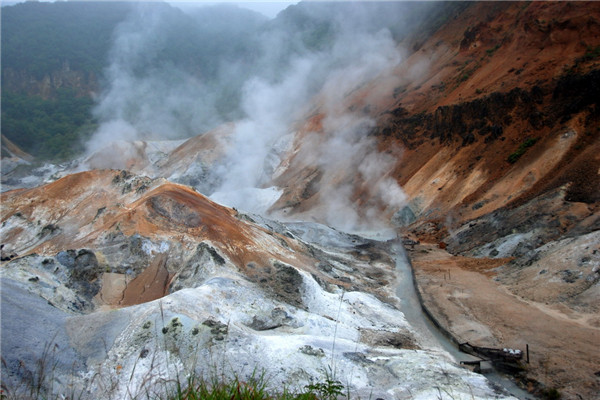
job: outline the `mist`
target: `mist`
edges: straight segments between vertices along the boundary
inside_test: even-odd
[[[235,48],[244,45],[251,51],[254,45],[251,40],[245,40],[246,34],[264,20],[260,15],[231,6],[212,7],[193,17],[162,3],[134,3],[129,15],[115,30],[108,62],[103,78],[103,90],[99,95],[93,112],[100,126],[86,146],[89,155],[114,141],[157,140],[181,139],[200,134],[240,115],[238,99],[244,76],[239,69],[246,53],[237,54],[243,59],[230,62]],[[229,23],[233,19],[236,24],[229,28]],[[242,19],[248,22],[244,25],[238,23]]]
[[[105,72],[105,89],[100,95],[94,112],[101,125],[87,145],[90,154],[116,140],[139,141],[177,139],[198,135],[224,123],[234,121],[235,127],[224,156],[209,171],[212,188],[203,187],[204,194],[223,204],[251,212],[265,214],[283,191],[273,183],[273,173],[293,149],[303,164],[317,166],[322,172],[318,198],[310,209],[301,215],[347,231],[376,229],[387,224],[387,217],[402,207],[406,200],[403,191],[391,176],[399,151],[380,152],[376,141],[370,134],[377,122],[364,110],[353,110],[348,103],[349,96],[374,79],[387,74],[403,60],[403,51],[397,40],[399,30],[377,25],[379,20],[390,21],[389,7],[369,6],[359,3],[302,3],[284,10],[275,20],[265,21],[254,15],[247,27],[242,27],[239,17],[229,38],[215,46],[213,35],[227,29],[227,12],[211,10],[212,17],[200,14],[191,24],[202,22],[203,35],[189,35],[189,39],[201,42],[189,44],[182,54],[189,55],[187,64],[164,55],[174,37],[168,36],[174,13],[161,7],[139,5],[116,30],[108,67]],[[322,132],[309,132],[298,143],[298,129],[312,112],[324,114]],[[357,192],[368,193],[367,199],[361,199]],[[107,158],[108,166],[120,165]],[[397,19],[406,20],[407,16],[401,12]]]
[[[344,31],[328,54],[324,54],[320,64],[315,65],[317,70],[323,69],[323,64],[328,67],[318,96],[320,112],[324,114],[322,132],[311,132],[300,146],[301,160],[320,167],[323,174],[318,187],[318,200],[309,211],[303,213],[302,217],[320,221],[345,231],[359,231],[383,229],[389,222],[385,214],[400,209],[406,201],[406,196],[395,180],[389,176],[397,161],[398,152],[383,153],[379,151],[375,138],[369,135],[377,122],[363,110],[353,110],[349,105],[349,95],[373,79],[388,73],[403,60],[401,53],[387,29],[374,33]],[[368,192],[370,197],[366,202],[357,198],[356,191]]]

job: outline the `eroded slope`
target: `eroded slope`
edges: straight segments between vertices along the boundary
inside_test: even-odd
[[[287,225],[251,217],[215,203],[187,187],[118,170],[97,170],[70,175],[38,188],[6,192],[2,196],[2,321],[3,385],[11,396],[26,393],[28,379],[36,374],[40,359],[54,367],[51,375],[36,376],[44,395],[70,394],[92,398],[124,398],[142,393],[159,394],[176,375],[193,373],[205,377],[235,374],[243,380],[264,369],[274,388],[302,389],[331,366],[352,392],[363,397],[372,394],[401,398],[428,397],[438,389],[486,399],[497,396],[483,378],[460,369],[442,352],[418,337],[405,320],[393,291],[395,262],[390,256],[391,243],[371,241],[314,224],[302,223]],[[453,378],[440,385],[443,375]],[[405,377],[398,385],[397,376]]]

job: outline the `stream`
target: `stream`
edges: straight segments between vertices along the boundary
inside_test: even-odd
[[[455,344],[443,333],[436,327],[423,310],[418,297],[413,279],[413,272],[403,247],[399,242],[392,246],[395,255],[396,265],[396,270],[398,277],[396,293],[401,302],[401,309],[410,325],[419,333],[428,345],[439,346],[453,357],[455,362],[480,360],[480,358],[461,352]],[[492,368],[492,370],[484,374],[489,381],[505,390],[513,396],[523,400],[530,399],[535,399],[530,394],[516,385],[511,379]]]
[[[326,246],[351,248],[369,241],[392,242],[391,250],[396,263],[397,285],[395,292],[400,301],[401,310],[404,314],[407,321],[415,330],[424,344],[431,348],[440,348],[449,353],[457,364],[461,361],[474,361],[482,359],[460,351],[457,345],[436,326],[426,314],[421,305],[415,286],[412,268],[403,246],[394,229],[382,231],[358,232],[354,234],[349,234],[338,231],[325,225],[311,222],[287,222],[282,224],[270,221],[271,227],[279,225],[279,231],[284,233],[287,228],[304,241]],[[519,387],[507,376],[498,372],[492,366],[488,372],[484,373],[485,377],[496,387],[521,400],[531,400],[535,398]]]

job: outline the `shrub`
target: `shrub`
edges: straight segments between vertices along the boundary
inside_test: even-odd
[[[537,138],[529,138],[524,141],[524,142],[520,144],[519,148],[514,152],[508,156],[507,161],[512,164],[519,160],[520,157],[526,152],[528,148],[533,146],[538,140]]]
[[[500,47],[500,44],[498,44],[491,48],[486,50],[486,54],[491,57]]]
[[[595,48],[590,46],[588,46],[584,55],[581,59],[583,61],[588,61],[593,60],[599,57],[600,57],[600,46],[596,46]]]

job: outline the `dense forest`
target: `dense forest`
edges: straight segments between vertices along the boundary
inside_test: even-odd
[[[29,96],[25,94],[2,91],[2,132],[6,133],[7,137],[16,143],[23,149],[43,159],[66,159],[82,149],[83,139],[89,136],[93,128],[94,124],[90,116],[90,110],[94,101],[89,97],[76,97],[72,88],[59,88],[56,92],[55,98],[46,100],[38,96]]]
[[[271,20],[255,12],[226,4],[198,8],[194,11],[184,12],[165,3],[99,2],[27,2],[1,8],[2,84],[2,134],[38,159],[62,160],[71,158],[82,150],[84,141],[104,119],[115,113],[132,124],[154,113],[156,109],[146,110],[138,103],[141,95],[164,96],[166,103],[172,102],[172,97],[188,95],[188,101],[167,111],[183,121],[176,135],[184,137],[201,133],[219,123],[240,118],[245,115],[239,101],[245,84],[253,76],[272,83],[281,79],[295,59],[310,53],[328,54],[337,34],[350,29],[368,31],[387,27],[395,41],[407,40],[407,32],[411,32],[413,42],[418,46],[418,36],[442,24],[446,9],[463,7],[462,3],[446,3],[442,6],[418,2],[411,3],[385,2],[362,3],[360,7],[330,3],[301,3],[289,7]],[[119,98],[117,106],[102,104],[101,100],[111,95]],[[120,92],[113,90],[124,76],[131,84]],[[415,14],[427,15],[426,23],[415,29]],[[357,23],[347,27],[344,22],[350,14]],[[156,100],[155,109],[161,102]]]
[[[159,18],[157,32],[149,46],[131,65],[133,75],[142,76],[150,71],[167,70],[175,66],[212,84],[218,84],[219,66],[226,60],[237,59],[252,65],[253,48],[249,31],[254,31],[267,19],[258,14],[234,7],[208,8],[194,17],[164,3],[135,4],[128,2],[62,2],[48,3],[28,2],[2,8],[2,133],[25,151],[41,159],[65,160],[72,157],[82,149],[82,143],[98,123],[93,111],[95,97],[110,85],[105,71],[116,56],[112,49],[121,29],[126,29],[132,18],[139,18],[142,26],[145,18]],[[232,107],[231,100],[236,98],[243,76],[236,85],[229,85],[222,90],[221,108],[225,114]],[[225,25],[224,20],[234,22]]]
[[[125,3],[99,3],[65,2],[48,3],[28,2],[2,8],[2,133],[24,150],[41,159],[62,159],[69,158],[81,149],[81,137],[90,131],[94,122],[91,111],[93,105],[92,92],[97,89],[96,77],[102,74],[110,47],[113,29],[125,16],[130,5]],[[81,77],[88,77],[70,82],[68,78],[75,71]]]

